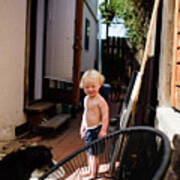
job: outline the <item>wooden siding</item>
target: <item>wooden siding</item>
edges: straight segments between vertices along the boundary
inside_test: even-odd
[[[175,8],[174,23],[174,39],[173,56],[172,76],[171,93],[171,104],[175,109],[180,110],[180,0],[176,0]]]

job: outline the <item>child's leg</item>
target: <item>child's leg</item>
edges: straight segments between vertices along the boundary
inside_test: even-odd
[[[90,170],[91,176],[90,174],[90,179],[92,179],[96,177],[98,173],[99,163],[99,157],[97,156],[91,155],[90,158]]]
[[[88,170],[90,176],[91,170],[91,165],[90,167],[91,161],[91,156],[87,151],[87,155],[88,159],[87,158],[88,162]]]
[[[91,159],[90,161],[90,156],[88,152],[86,153],[87,157],[87,167],[84,167],[82,170],[81,175],[82,177],[89,176],[90,176],[91,172],[90,167],[90,163]]]

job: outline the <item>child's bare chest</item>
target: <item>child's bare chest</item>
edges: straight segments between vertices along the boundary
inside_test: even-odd
[[[96,101],[91,100],[87,102],[87,110],[90,111],[95,111],[99,109],[98,106],[98,102]]]

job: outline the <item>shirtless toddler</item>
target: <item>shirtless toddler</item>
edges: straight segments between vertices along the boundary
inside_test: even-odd
[[[80,86],[84,91],[86,95],[84,99],[84,109],[83,118],[81,126],[80,131],[81,138],[85,138],[85,143],[86,145],[97,139],[106,135],[109,121],[109,108],[104,98],[100,95],[99,90],[101,87],[104,81],[104,76],[102,75],[97,71],[93,69],[85,72],[82,77],[80,84]],[[92,150],[94,149],[89,149],[88,154],[88,159],[90,174],[90,179],[94,179],[97,175],[99,164],[99,163],[98,153]]]

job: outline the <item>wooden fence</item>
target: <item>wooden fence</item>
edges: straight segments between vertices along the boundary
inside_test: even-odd
[[[109,37],[107,40],[103,40],[102,43],[102,71],[106,78],[106,81],[110,82],[116,79],[120,76],[122,78],[120,79],[125,78],[125,72],[127,62],[125,60],[125,51],[127,47],[126,43],[126,39],[124,38]]]

